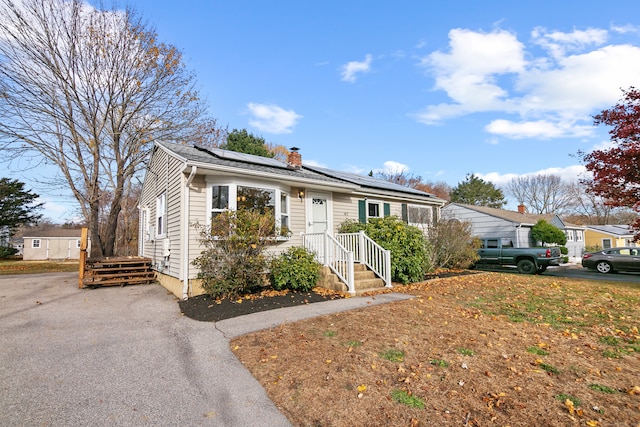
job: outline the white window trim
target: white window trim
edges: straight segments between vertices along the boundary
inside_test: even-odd
[[[213,217],[213,211],[212,202],[213,192],[212,188],[215,186],[229,186],[229,202],[228,210],[234,211],[237,210],[237,190],[239,186],[244,187],[249,187],[274,191],[274,201],[275,205],[274,209],[275,223],[276,227],[281,228],[281,193],[287,193],[287,215],[291,221],[291,188],[257,181],[243,180],[241,179],[234,181],[216,179],[215,177],[206,177],[206,203],[207,223],[210,224]],[[288,240],[290,237],[280,236],[276,236],[276,240]]]
[[[576,241],[581,242],[584,240],[584,234],[582,230],[576,230]]]
[[[384,218],[384,202],[380,200],[370,199],[365,199],[365,214],[367,222],[368,222],[370,218]],[[369,213],[369,205],[371,204],[378,205],[378,210],[379,216],[370,216]]]
[[[567,242],[573,242],[574,240],[574,231],[572,230],[566,230],[565,234],[567,238]]]
[[[42,248],[41,239],[32,239],[32,248],[38,249]],[[37,241],[37,245],[36,243]]]
[[[155,217],[156,219],[155,223],[156,229],[156,238],[164,238],[167,236],[167,232],[166,228],[168,223],[167,218],[168,207],[167,206],[167,195],[166,191],[157,196],[156,201],[156,213]],[[162,224],[162,229],[157,225]],[[160,202],[164,199],[164,205]],[[162,219],[162,222],[159,220]]]

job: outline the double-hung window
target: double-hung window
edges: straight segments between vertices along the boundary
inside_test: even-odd
[[[161,194],[157,197],[156,204],[156,236],[160,238],[165,237],[166,233],[167,217],[167,201],[166,192]]]
[[[409,205],[407,207],[407,222],[409,225],[421,227],[422,228],[427,227],[433,223],[433,210],[431,206]]]
[[[211,187],[212,191],[211,204],[211,219],[215,218],[219,214],[224,211],[229,209],[229,186],[215,185]]]

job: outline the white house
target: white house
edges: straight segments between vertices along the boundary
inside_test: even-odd
[[[264,209],[270,209],[274,214],[277,228],[286,232],[274,239],[273,251],[281,251],[291,246],[309,245],[312,236],[335,235],[340,223],[348,219],[362,221],[394,214],[412,224],[427,226],[436,218],[445,201],[431,194],[377,179],[303,164],[298,148],[293,148],[286,164],[274,159],[217,149],[211,149],[159,141],[154,147],[147,167],[140,203],[139,255],[152,259],[160,283],[179,297],[186,298],[203,292],[196,279],[198,272],[191,262],[202,252],[196,223],[208,224],[213,216],[225,210],[242,209],[255,194],[260,194]]]
[[[532,247],[537,246],[539,242],[534,241],[531,235],[531,228],[540,220],[544,220],[557,227],[563,231],[567,237],[567,247],[570,260],[576,262],[581,258],[585,248],[584,235],[586,227],[572,224],[565,222],[557,214],[527,214],[525,207],[521,205],[518,211],[513,211],[488,207],[454,203],[450,203],[441,210],[444,217],[471,223],[472,229],[472,235],[480,237],[503,237],[511,239],[515,247]]]

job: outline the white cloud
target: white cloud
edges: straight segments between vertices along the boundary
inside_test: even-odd
[[[429,124],[448,118],[478,111],[490,111],[504,108],[504,99],[508,93],[498,85],[497,76],[504,74],[521,72],[525,66],[524,47],[511,32],[499,30],[489,33],[481,33],[463,29],[454,29],[449,32],[450,52],[446,53],[439,51],[433,52],[422,60],[421,64],[433,72],[436,80],[434,88],[444,90],[455,103],[430,106],[417,116],[418,121]]]
[[[342,80],[349,82],[355,82],[357,74],[362,73],[366,73],[370,71],[371,65],[373,58],[371,54],[367,54],[363,62],[356,61],[352,61],[342,66]]]
[[[589,136],[593,130],[593,126],[576,126],[571,123],[564,124],[558,122],[554,123],[546,120],[513,122],[513,121],[502,119],[498,119],[489,123],[485,128],[486,131],[495,135],[504,136],[515,139],[530,138],[537,138],[546,139],[563,137]]]
[[[601,29],[574,30],[573,32],[568,33],[556,31],[552,32],[548,32],[545,28],[539,27],[532,30],[532,35],[534,43],[539,45],[548,51],[555,58],[560,58],[570,51],[581,51],[591,45],[599,46],[605,43],[608,37],[608,31]]]
[[[538,138],[583,137],[593,134],[592,114],[615,104],[621,95],[620,88],[627,88],[640,81],[640,47],[627,44],[606,45],[610,31],[602,29],[575,30],[567,33],[537,28],[532,32],[533,42],[530,52],[513,33],[498,29],[488,33],[459,29],[450,30],[448,51],[434,51],[420,61],[435,78],[434,88],[445,92],[451,102],[429,105],[414,116],[417,121],[426,124],[436,124],[448,119],[480,112],[500,113],[518,118],[498,117],[484,127],[487,132],[507,138]],[[542,54],[534,56],[534,46],[543,46]]]
[[[492,183],[499,187],[505,187],[512,179],[520,177],[525,177],[539,175],[557,175],[566,181],[575,181],[585,177],[586,171],[585,167],[581,165],[572,165],[570,166],[561,168],[559,167],[553,167],[527,173],[521,174],[507,173],[509,174],[501,174],[497,172],[492,172],[484,174],[480,173],[476,173],[475,175],[484,180]]]
[[[383,168],[379,171],[384,173],[391,174],[399,174],[408,172],[411,169],[407,165],[394,161],[387,161],[383,163]]]
[[[303,116],[297,114],[292,110],[286,110],[276,105],[270,105],[253,103],[249,103],[248,106],[250,112],[254,118],[249,120],[249,124],[261,131],[276,134],[287,134],[292,132],[292,129]]]

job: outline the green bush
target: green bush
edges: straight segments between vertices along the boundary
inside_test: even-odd
[[[564,246],[560,246],[560,248],[561,254],[566,255],[568,254],[568,248]]]
[[[531,234],[534,240],[537,241],[542,242],[543,246],[547,243],[563,245],[566,243],[566,236],[564,232],[557,227],[551,224],[544,220],[540,220],[531,228]]]
[[[0,247],[0,259],[8,258],[9,257],[15,255],[18,251],[17,249],[9,247],[1,246]]]
[[[396,216],[387,216],[389,217],[371,219],[366,225],[350,220],[340,223],[339,233],[351,233],[363,230],[373,240],[385,249],[391,250],[391,277],[393,281],[405,284],[423,280],[426,273],[431,267],[429,263],[429,245],[423,233],[419,228],[407,225]]]
[[[263,214],[255,210],[242,209],[237,211],[228,211],[220,213],[213,219],[210,227],[200,227],[200,241],[205,250],[192,263],[200,269],[198,276],[206,293],[214,297],[224,297],[233,298],[254,289],[265,285],[268,261],[264,253],[265,248],[273,236],[274,230],[274,222],[273,215],[269,212]]]
[[[313,288],[317,283],[320,277],[321,266],[315,259],[314,255],[303,247],[291,247],[286,251],[271,261],[271,269],[270,280],[273,287],[278,290],[287,289],[302,291],[307,291]]]

